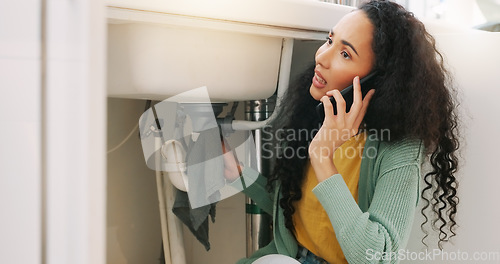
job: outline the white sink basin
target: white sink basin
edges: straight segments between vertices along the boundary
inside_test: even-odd
[[[345,14],[353,8],[308,0],[268,0],[264,1],[218,0],[205,1],[195,0],[108,0],[108,96],[114,97],[162,100],[189,90],[206,86],[212,102],[221,102],[251,100],[268,98],[274,93],[278,84],[283,39],[324,39],[327,31]]]
[[[108,47],[108,94],[115,97],[138,98],[144,98],[162,100],[174,95],[206,85],[212,101],[229,101],[249,99],[262,99],[271,96],[276,89],[282,40],[278,38],[267,37],[238,33],[190,28],[174,28],[162,25],[138,24],[110,24],[108,28],[109,32]]]

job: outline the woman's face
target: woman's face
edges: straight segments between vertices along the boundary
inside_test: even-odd
[[[310,93],[314,99],[319,100],[325,95],[327,91],[336,89],[340,91],[351,84],[355,76],[363,77],[370,73],[374,64],[375,56],[372,49],[373,27],[369,19],[363,11],[358,10],[350,13],[343,17],[331,31],[325,44],[320,47],[316,53],[315,58],[316,65],[315,72],[310,89]]]

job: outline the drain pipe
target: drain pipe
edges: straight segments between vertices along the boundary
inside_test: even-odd
[[[272,224],[272,219],[270,215],[262,211],[251,199],[247,197],[246,204],[246,210],[247,216],[246,220],[247,230],[247,257],[251,256],[255,251],[262,247],[267,245],[272,239],[272,234],[271,230]],[[265,133],[262,128],[253,131],[253,134],[256,148],[257,164],[257,169],[262,175],[267,177],[269,176],[273,166],[273,162],[272,157],[267,157],[270,155],[264,155],[263,149],[274,139],[269,137],[269,133]],[[245,104],[245,118],[249,121],[260,121],[268,119],[274,109],[276,97],[274,96],[264,100],[246,101]],[[266,132],[269,132],[270,127],[266,127]]]
[[[290,72],[292,59],[293,49],[293,39],[289,38],[284,38],[283,40],[279,73],[278,80],[278,85],[276,93],[277,95],[275,107],[277,110],[280,107],[283,96],[288,88],[290,76]],[[268,118],[256,121],[244,120],[233,120],[232,125],[233,130],[253,130],[258,129],[264,126],[273,120],[277,117],[276,110]]]

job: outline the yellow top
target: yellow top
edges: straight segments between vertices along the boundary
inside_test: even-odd
[[[316,197],[311,191],[318,183],[312,166],[309,163],[302,188],[302,198],[295,203],[296,210],[293,216],[296,237],[299,244],[306,248],[317,256],[322,258],[330,263],[348,263],[337,240],[329,218],[326,212]],[[365,132],[360,134],[348,140],[335,151],[333,161],[338,171],[342,176],[356,202],[358,202],[358,187],[361,159],[366,139]]]

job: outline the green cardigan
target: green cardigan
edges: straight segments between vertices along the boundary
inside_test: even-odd
[[[368,136],[364,147],[360,171],[358,204],[354,199],[340,174],[335,174],[315,187],[313,191],[327,213],[344,254],[349,263],[396,263],[398,250],[404,249],[408,240],[416,208],[420,195],[419,185],[424,152],[422,141],[412,140],[403,140],[395,143],[381,142],[372,136]],[[260,249],[249,258],[238,260],[238,264],[252,263],[256,259],[267,254],[280,254],[295,257],[298,251],[298,245],[293,235],[285,226],[284,221],[283,210],[278,203],[280,196],[280,186],[276,186],[274,194],[269,194],[266,188],[267,179],[254,170],[245,167],[242,174],[246,182],[255,182],[243,191],[255,201],[260,208],[273,216],[273,230],[274,240],[268,245]]]

